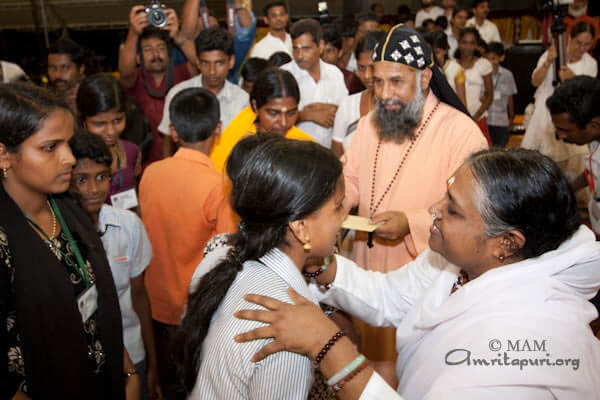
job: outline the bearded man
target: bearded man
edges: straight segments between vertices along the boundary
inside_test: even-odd
[[[377,102],[375,109],[360,120],[356,133],[343,157],[346,192],[346,206],[350,209],[358,206],[358,215],[370,218],[373,223],[383,222],[371,238],[357,231],[354,244],[354,260],[364,268],[384,272],[398,268],[412,260],[427,247],[431,217],[428,207],[444,196],[447,189],[447,180],[471,153],[487,147],[487,142],[478,127],[466,113],[440,71],[434,65],[431,51],[420,34],[408,26],[396,25],[376,47],[373,54],[374,91]],[[393,383],[395,376],[392,362],[395,358],[394,330],[361,327],[363,339],[362,350],[371,361],[390,361],[375,367]],[[457,219],[461,210],[448,210],[449,214],[455,213]]]

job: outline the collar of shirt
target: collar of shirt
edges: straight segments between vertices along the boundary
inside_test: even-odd
[[[209,157],[201,151],[182,147],[181,146],[173,156],[173,158],[185,160],[195,162],[203,165],[210,168],[214,168],[213,164]]]
[[[105,204],[101,207],[98,219],[98,226],[99,232],[106,232],[109,226],[119,228],[121,225],[118,214],[115,210],[115,208],[109,205]]]
[[[220,103],[229,103],[232,99],[233,96],[232,91],[233,84],[226,79],[223,87],[217,96],[216,96]],[[203,88],[202,79],[202,75],[198,75],[193,78],[195,82],[191,87],[199,87]]]
[[[305,280],[300,271],[290,258],[285,253],[279,249],[275,247],[258,260],[269,268],[283,279],[292,288],[298,293],[309,300],[318,305],[318,301],[308,287]]]
[[[319,59],[320,78],[318,82],[315,81],[308,71],[299,67],[294,59],[291,63],[292,69],[294,69],[298,75],[293,72],[293,74],[299,77],[303,80],[306,79],[310,79],[313,83],[318,85],[319,83],[328,79],[327,69],[328,65],[321,59]]]

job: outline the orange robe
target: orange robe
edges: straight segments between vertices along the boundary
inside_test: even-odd
[[[429,230],[432,220],[429,207],[444,196],[447,188],[447,181],[470,154],[487,147],[487,142],[474,121],[466,115],[444,103],[440,103],[403,165],[396,180],[374,214],[386,211],[403,211],[408,219],[410,232],[404,239],[392,241],[374,237],[374,248],[367,248],[367,236],[357,232],[354,244],[354,261],[366,269],[384,272],[396,269],[411,261],[428,246]],[[378,139],[377,131],[372,121],[372,111],[360,120],[356,133],[343,157],[346,194],[346,206],[350,208],[358,206],[358,216],[370,217],[370,205],[374,164]],[[390,183],[410,143],[407,139],[402,143],[385,142],[381,145],[376,168],[376,182],[373,204],[377,203]],[[395,356],[393,329],[382,336],[369,329],[363,329],[363,351],[372,360],[393,360]],[[428,116],[438,100],[430,91],[424,104],[423,121]]]

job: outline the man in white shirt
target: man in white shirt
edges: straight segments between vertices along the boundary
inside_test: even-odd
[[[445,13],[444,9],[434,4],[434,0],[420,0],[423,8],[418,11],[415,17],[415,28],[421,27],[423,23],[426,19],[431,19],[435,21],[438,17],[444,15]]]
[[[219,28],[212,28],[201,31],[196,41],[196,49],[200,74],[178,84],[171,88],[166,96],[162,119],[158,127],[159,131],[168,138],[170,121],[169,108],[171,101],[176,94],[185,89],[193,87],[202,87],[212,92],[218,98],[223,131],[231,121],[242,110],[249,105],[249,95],[238,86],[226,80],[229,70],[235,65],[235,57],[233,51],[233,38],[229,33]]]
[[[456,0],[441,0],[441,5],[444,10],[444,15],[448,21],[451,21],[454,11],[456,7]]]
[[[270,27],[269,31],[266,36],[255,44],[250,53],[250,57],[255,57],[267,59],[274,53],[282,51],[292,56],[292,41],[291,37],[286,31],[289,18],[285,2],[281,1],[275,1],[267,4],[264,8],[264,23]]]
[[[469,27],[475,27],[479,32],[481,37],[486,43],[497,42],[502,42],[497,26],[492,22],[487,19],[490,11],[489,6],[489,0],[474,0],[472,11],[474,16],[467,21],[466,26]]]
[[[282,66],[282,68],[292,73],[298,83],[301,95],[299,107],[300,111],[297,122],[297,127],[307,133],[317,142],[327,148],[331,146],[332,129],[337,109],[343,98],[349,94],[345,85],[342,72],[335,66],[328,64],[321,60],[320,56],[323,51],[324,45],[322,37],[322,30],[318,22],[312,19],[303,19],[291,26],[291,33],[293,44],[293,61]]]

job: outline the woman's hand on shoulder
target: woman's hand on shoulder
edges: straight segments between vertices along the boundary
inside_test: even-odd
[[[252,361],[257,362],[272,354],[281,351],[289,351],[315,358],[323,346],[339,329],[322,311],[319,307],[290,288],[288,292],[294,304],[290,304],[265,296],[249,294],[244,297],[246,301],[265,307],[268,310],[241,310],[233,314],[239,319],[252,320],[269,324],[269,326],[257,328],[251,331],[237,335],[234,340],[241,343],[259,339],[273,338],[272,342],[268,343],[253,356]]]

